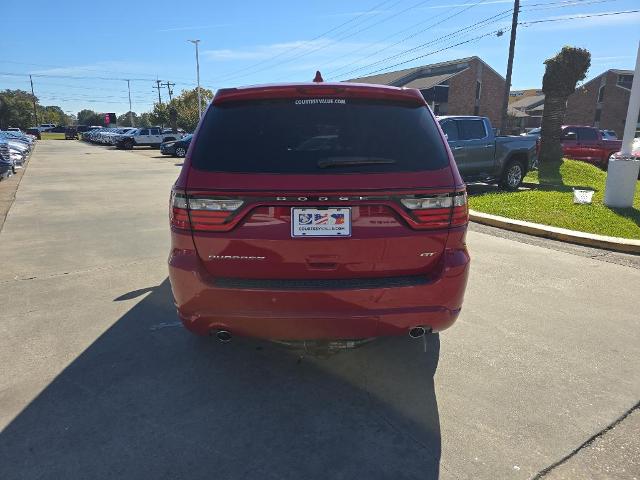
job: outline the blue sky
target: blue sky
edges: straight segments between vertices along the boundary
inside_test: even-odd
[[[288,0],[273,2],[257,1],[219,2],[193,1],[113,2],[94,7],[90,2],[32,0],[27,8],[22,1],[5,0],[2,10],[4,19],[0,45],[0,88],[30,88],[27,73],[34,74],[34,89],[44,105],[56,104],[73,114],[83,108],[121,113],[128,110],[126,78],[130,77],[134,112],[149,111],[157,97],[154,79],[175,82],[175,92],[195,86],[195,52],[188,39],[200,39],[201,84],[211,89],[268,82],[311,80],[316,69],[320,69],[326,79],[342,80],[380,71],[397,63],[401,68],[478,55],[504,76],[510,34],[497,37],[493,31],[510,28],[512,0],[365,0],[306,2]],[[544,70],[543,61],[567,44],[589,49],[593,55],[589,78],[609,68],[633,69],[640,32],[640,13],[585,18],[570,20],[566,17],[640,9],[640,0],[521,0],[520,22],[554,18],[560,21],[519,26],[512,84],[514,89],[539,87]],[[458,31],[487,19],[482,25]],[[167,99],[166,87],[161,94]]]

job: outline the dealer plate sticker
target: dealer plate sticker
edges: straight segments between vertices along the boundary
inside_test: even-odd
[[[293,207],[291,213],[291,233],[292,237],[335,237],[333,236],[348,237],[351,235],[351,208],[324,208],[320,209],[314,208],[297,208]]]

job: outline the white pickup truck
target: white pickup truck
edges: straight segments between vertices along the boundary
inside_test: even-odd
[[[116,147],[126,149],[132,149],[136,146],[148,146],[154,148],[159,148],[162,142],[181,139],[184,134],[178,133],[163,133],[162,129],[158,127],[151,127],[149,128],[139,128],[130,132],[118,136],[116,140]]]

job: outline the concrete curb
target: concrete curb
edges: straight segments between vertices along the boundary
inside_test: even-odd
[[[640,254],[640,240],[636,240],[592,234],[556,227],[502,217],[470,210],[469,215],[471,221],[495,227],[541,237],[577,244],[620,252],[627,253]]]

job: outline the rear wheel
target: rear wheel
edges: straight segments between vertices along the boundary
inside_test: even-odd
[[[175,150],[175,152],[176,156],[181,158],[185,157],[186,153],[186,149],[183,147],[177,147]]]
[[[513,160],[508,163],[503,172],[500,184],[502,188],[507,190],[514,191],[518,189],[521,184],[523,180],[525,171],[522,163],[517,160]]]

